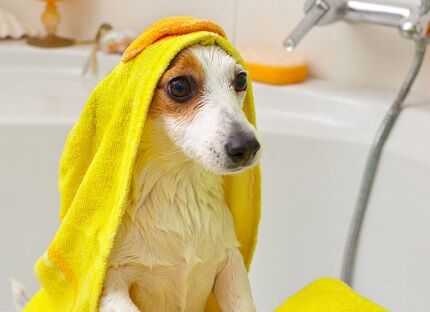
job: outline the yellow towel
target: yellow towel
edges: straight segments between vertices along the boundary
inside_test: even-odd
[[[275,312],[387,312],[387,310],[375,304],[362,296],[357,294],[343,282],[332,278],[321,278],[307,286],[289,299],[285,303],[275,310]]]
[[[208,21],[198,21],[192,18],[182,17],[162,20],[153,26],[132,44],[126,58],[105,79],[100,82],[90,96],[80,118],[69,134],[60,163],[59,187],[61,195],[61,225],[48,249],[35,265],[35,271],[42,287],[26,306],[24,311],[57,312],[67,311],[96,312],[113,243],[124,212],[129,194],[131,177],[148,109],[157,83],[173,58],[183,49],[194,44],[218,45],[243,65],[242,60],[238,53],[224,37],[218,26]],[[249,267],[256,242],[257,230],[260,214],[260,169],[256,167],[241,174],[225,177],[224,182],[226,200],[232,212],[245,263]],[[244,110],[250,122],[255,123],[252,89],[248,88]],[[215,305],[210,303],[207,310],[216,310]]]

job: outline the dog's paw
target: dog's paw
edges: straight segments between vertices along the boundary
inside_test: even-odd
[[[100,305],[99,312],[140,312],[140,311],[133,303],[130,298],[126,297],[116,294],[110,294],[112,295],[103,296],[100,302]]]
[[[240,300],[236,302],[236,304],[232,307],[231,311],[238,312],[255,312],[257,311],[255,306],[253,302],[248,300],[244,300],[242,301]]]
[[[140,311],[137,307],[128,305],[129,306],[114,306],[106,305],[100,307],[99,312],[140,312]]]

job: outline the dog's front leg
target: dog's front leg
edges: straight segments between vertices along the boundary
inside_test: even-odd
[[[119,268],[109,268],[107,272],[107,276],[104,285],[102,296],[101,298],[99,312],[140,312],[139,310],[132,301],[129,294],[129,289],[132,272],[131,272],[126,268],[117,267]]]
[[[238,249],[234,249],[229,252],[228,257],[216,277],[214,288],[214,293],[223,312],[252,312],[256,310],[252,297],[251,290],[245,266],[241,255]]]

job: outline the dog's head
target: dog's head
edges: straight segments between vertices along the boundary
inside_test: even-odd
[[[255,128],[249,123],[242,109],[247,87],[247,73],[241,65],[237,64],[235,60],[219,47],[215,46],[204,46],[196,45],[184,50],[175,57],[159,82],[152,101],[149,113],[150,119],[156,119],[174,144],[180,148],[186,156],[196,161],[208,170],[221,174],[226,174],[240,171],[255,165],[259,157],[260,144],[257,137]]]

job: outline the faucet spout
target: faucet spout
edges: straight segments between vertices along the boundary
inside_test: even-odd
[[[330,7],[328,3],[324,0],[317,0],[313,1],[305,8],[306,14],[305,16],[299,24],[290,34],[284,41],[284,46],[287,51],[291,52],[304,37],[325,15],[329,11]]]
[[[367,23],[393,27],[398,29],[405,38],[413,40],[429,40],[430,34],[430,0],[421,0],[421,5],[413,4],[399,3],[395,0],[307,0],[305,7],[305,17],[293,31],[284,41],[284,46],[288,51],[292,51],[308,32],[316,25],[327,25],[341,20],[354,23]]]

